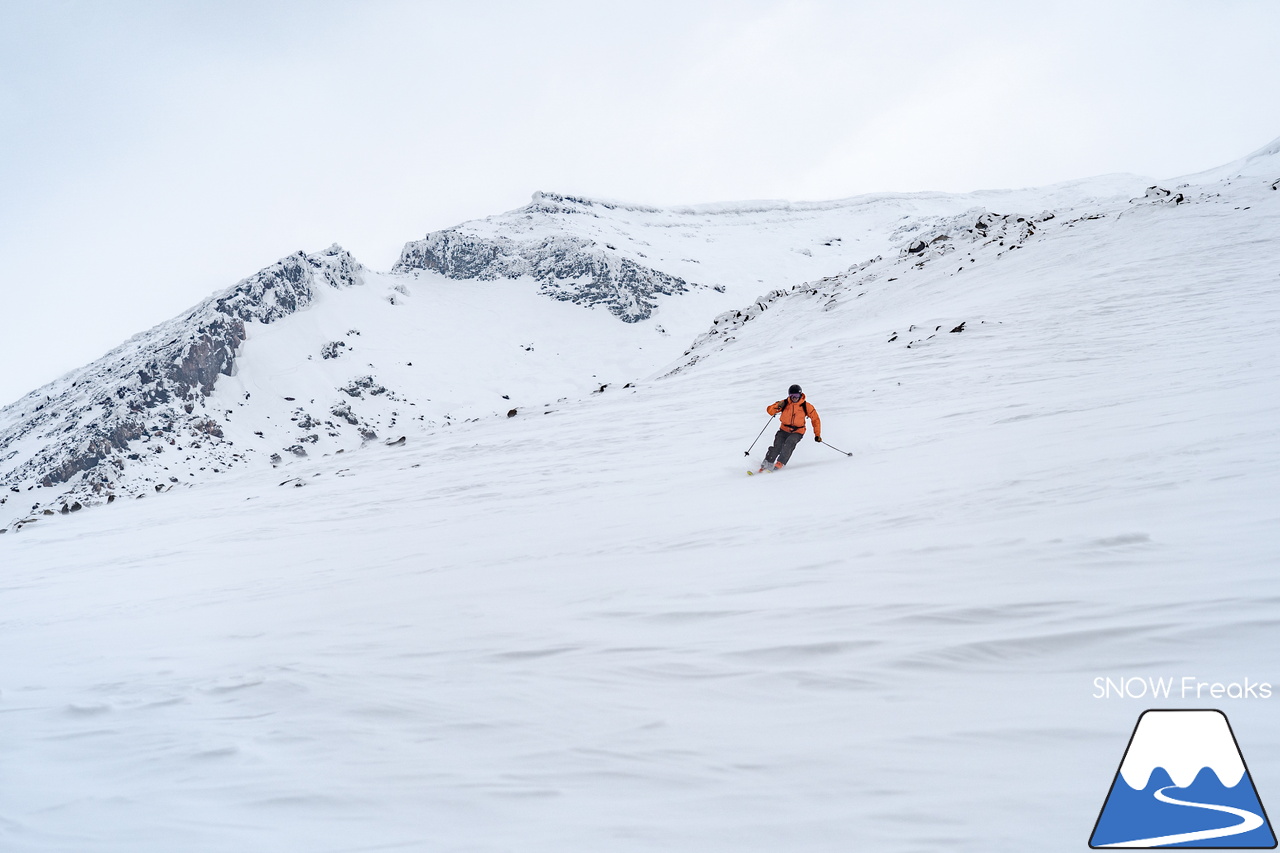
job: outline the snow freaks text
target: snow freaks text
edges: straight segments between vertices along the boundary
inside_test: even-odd
[[[1269,699],[1272,695],[1272,684],[1265,682],[1256,682],[1246,677],[1242,681],[1222,682],[1201,680],[1193,676],[1169,677],[1137,676],[1112,678],[1099,676],[1093,680],[1093,699],[1187,699],[1191,700],[1220,699]]]

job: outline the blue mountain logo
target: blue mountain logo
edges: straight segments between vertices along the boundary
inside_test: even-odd
[[[1225,714],[1216,710],[1147,710],[1139,718],[1090,838],[1090,848],[1203,848],[1276,849],[1276,839]]]

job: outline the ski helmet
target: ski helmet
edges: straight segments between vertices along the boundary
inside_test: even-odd
[[[796,384],[790,386],[788,393],[791,394],[798,394],[802,393],[801,385]]]

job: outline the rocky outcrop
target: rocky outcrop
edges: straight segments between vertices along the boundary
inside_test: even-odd
[[[957,216],[919,218],[897,229],[891,234],[900,247],[898,258],[919,265],[950,254],[962,248],[969,252],[978,247],[994,247],[998,252],[1019,248],[1037,233],[1038,228],[1055,217],[1054,213],[1045,211],[1037,215],[997,214],[981,208],[975,208]]]
[[[637,322],[651,317],[659,297],[676,295],[702,286],[643,264],[610,244],[566,233],[556,233],[520,238],[496,234],[482,234],[465,226],[428,234],[424,239],[406,244],[392,272],[433,271],[454,279],[490,280],[528,276],[538,282],[540,291],[551,298],[587,306],[601,306],[625,322]],[[531,205],[511,215],[589,213],[591,207],[604,204],[539,193]]]
[[[216,312],[245,321],[271,323],[304,307],[312,301],[317,287],[343,288],[363,283],[363,267],[336,243],[324,252],[309,255],[299,252],[285,258],[210,300]]]
[[[113,494],[127,464],[171,447],[180,450],[179,442],[204,449],[213,463],[229,463],[236,454],[224,440],[221,424],[204,409],[203,402],[221,377],[235,372],[237,352],[247,336],[249,322],[272,323],[310,304],[319,287],[341,288],[362,284],[362,267],[337,245],[321,253],[291,255],[203,302],[184,315],[137,336],[95,362],[36,391],[0,411],[0,483],[12,492],[35,486],[68,486],[67,495]]]
[[[1188,200],[1182,192],[1175,192],[1159,186],[1149,186],[1142,199],[1132,199],[1130,203],[1147,203],[1180,205]]]

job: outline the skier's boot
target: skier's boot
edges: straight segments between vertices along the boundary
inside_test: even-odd
[[[784,467],[784,463],[779,461],[774,464],[774,471],[781,471]]]

